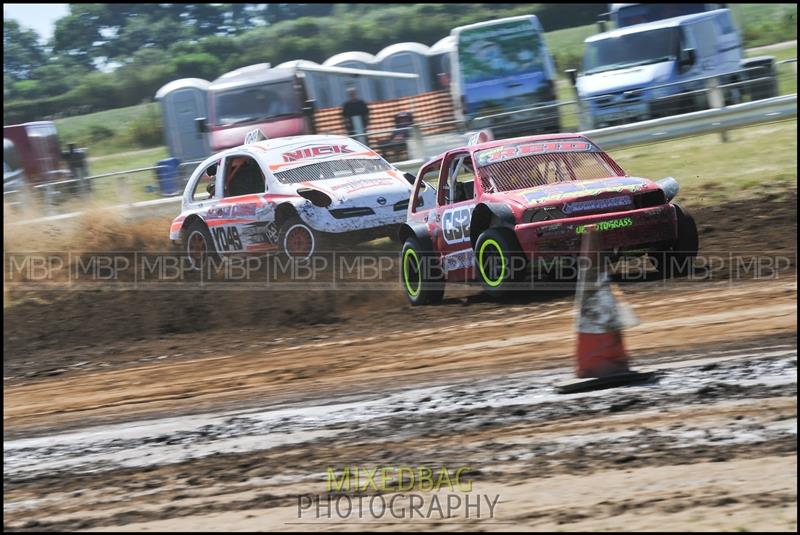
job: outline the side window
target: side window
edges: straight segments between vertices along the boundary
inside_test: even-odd
[[[692,33],[694,33],[697,44],[697,55],[701,58],[708,58],[714,56],[716,53],[717,44],[716,29],[714,25],[711,21],[702,21],[692,26]]]
[[[716,20],[720,27],[722,34],[726,35],[731,34],[735,32],[735,28],[729,11],[725,11],[720,13]]]
[[[225,189],[224,196],[228,197],[245,195],[259,193],[264,193],[266,189],[264,176],[259,165],[256,160],[249,156],[234,156],[226,158]]]
[[[415,212],[420,208],[428,209],[433,207],[433,200],[430,201],[431,206],[428,206],[424,199],[433,197],[430,193],[435,192],[438,184],[442,160],[438,160],[422,170],[422,175],[421,179],[418,183],[415,192],[415,201],[411,212]]]
[[[461,202],[473,198],[474,194],[474,171],[471,156],[468,154],[454,156],[449,162],[446,178],[441,185],[443,204],[449,204]]]
[[[192,193],[192,200],[196,202],[208,199],[214,197],[216,176],[218,172],[221,160],[217,160],[206,167],[201,173],[199,180],[198,180]]]
[[[693,48],[699,53],[697,50],[697,44],[695,40],[690,27],[682,27],[680,35],[681,39],[680,45],[682,49],[686,49]]]
[[[467,155],[459,158],[456,168],[453,169],[454,177],[454,188],[453,202],[457,203],[470,200],[474,198],[475,179],[475,173],[471,156]]]

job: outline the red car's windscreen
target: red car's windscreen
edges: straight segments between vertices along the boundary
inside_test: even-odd
[[[581,180],[625,176],[624,171],[609,157],[592,144],[581,140],[561,140],[552,142],[537,142],[506,145],[480,151],[475,154],[479,177],[484,191],[508,191],[533,187],[573,180]]]

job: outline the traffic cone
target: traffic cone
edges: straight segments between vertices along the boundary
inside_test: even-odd
[[[608,255],[602,249],[600,236],[595,226],[589,224],[585,229],[581,249],[581,263],[576,294],[576,327],[577,335],[575,372],[578,379],[594,378],[589,381],[575,382],[560,386],[559,390],[563,393],[622,385],[648,378],[653,374],[642,374],[629,369],[629,358],[625,349],[622,333],[623,328],[639,325],[639,321],[631,308],[618,299],[619,289],[612,288],[606,268]]]

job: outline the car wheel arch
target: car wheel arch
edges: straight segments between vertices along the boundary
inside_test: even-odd
[[[301,221],[303,219],[294,205],[287,202],[285,202],[278,205],[275,210],[275,225],[279,228],[284,222],[293,217],[300,217]]]
[[[185,233],[189,227],[198,221],[208,227],[207,223],[203,219],[202,217],[197,214],[191,214],[185,218],[182,224],[181,231],[181,239],[183,240],[185,237]]]
[[[504,227],[514,229],[516,221],[511,208],[504,204],[496,203],[480,203],[473,209],[470,225],[470,239],[473,249],[481,233],[490,228],[495,227]]]
[[[415,237],[420,241],[420,245],[433,251],[433,240],[426,225],[412,225],[408,223],[403,223],[398,231],[399,239],[403,244],[408,238]]]

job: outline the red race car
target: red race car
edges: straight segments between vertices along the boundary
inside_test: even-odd
[[[575,258],[580,249],[581,236],[587,224],[595,224],[602,237],[603,248],[614,251],[619,257],[658,252],[663,254],[654,256],[656,272],[663,276],[679,274],[687,269],[698,251],[697,229],[691,216],[671,201],[678,191],[678,183],[671,177],[656,182],[643,178],[631,177],[608,155],[587,138],[578,134],[557,134],[490,141],[451,150],[426,163],[417,176],[405,224],[401,227],[400,238],[405,242],[402,252],[402,284],[411,304],[428,304],[441,300],[446,282],[479,281],[488,293],[504,293],[521,281],[533,277],[532,265],[557,258]]]

